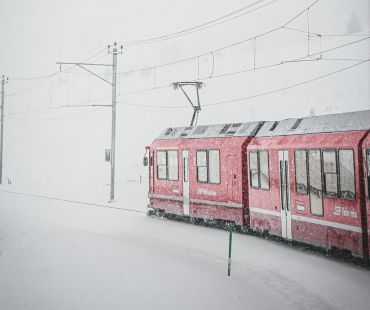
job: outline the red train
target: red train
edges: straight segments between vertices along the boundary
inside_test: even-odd
[[[168,128],[147,148],[149,160],[149,207],[161,213],[173,214],[187,218],[201,219],[205,221],[231,221],[245,229],[250,229],[329,249],[338,249],[351,252],[353,256],[369,259],[370,240],[370,202],[369,198],[370,186],[370,110],[355,112],[276,121],[240,123],[191,127]]]

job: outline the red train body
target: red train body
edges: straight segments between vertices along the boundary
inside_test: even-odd
[[[350,251],[353,255],[367,259],[370,246],[370,202],[369,198],[370,164],[370,110],[356,112],[296,119],[289,119],[278,122],[259,122],[176,128],[168,128],[147,148],[149,152],[149,208],[155,209],[180,216],[210,220],[232,221],[241,226],[328,249],[333,248]]]

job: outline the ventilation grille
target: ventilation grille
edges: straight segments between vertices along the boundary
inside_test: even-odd
[[[291,130],[293,130],[297,129],[297,127],[301,124],[302,120],[302,118],[298,119],[297,119],[291,128]]]

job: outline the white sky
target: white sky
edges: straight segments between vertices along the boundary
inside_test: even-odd
[[[41,80],[21,81],[16,79],[49,74],[58,70],[57,61],[82,61],[114,41],[125,42],[174,32],[212,20],[254,2],[237,0],[173,1],[168,0],[146,1],[81,1],[1,0],[0,5],[0,72],[11,78],[5,89],[8,94],[33,86]],[[4,159],[5,173],[9,178],[31,184],[38,183],[57,184],[62,180],[70,180],[72,175],[76,182],[89,183],[92,191],[108,181],[108,167],[104,161],[104,149],[110,147],[110,111],[105,108],[87,114],[92,108],[74,108],[29,112],[35,109],[47,109],[67,104],[72,105],[103,97],[109,97],[111,93],[109,85],[95,78],[89,78],[81,69],[75,69],[69,74],[60,74],[30,89],[6,98],[5,140]],[[229,104],[206,107],[200,113],[199,124],[220,123],[308,116],[311,109],[320,114],[369,109],[370,67],[368,63],[309,84],[271,95]],[[205,53],[224,46],[259,34],[282,25],[315,1],[304,0],[279,0],[264,8],[234,20],[200,32],[153,44],[124,48],[123,55],[118,56],[118,72],[169,62]],[[317,77],[354,64],[356,61],[322,61],[296,63],[219,78],[205,79],[206,87],[201,90],[201,103],[206,104],[259,94]],[[145,145],[150,143],[165,127],[187,125],[190,121],[192,109],[157,109],[133,107],[120,103],[118,107],[117,124],[117,163],[124,179],[128,177],[130,167],[140,164]],[[365,38],[370,33],[368,0],[321,0],[309,10],[310,31],[322,34],[344,34],[352,36],[321,37],[321,50],[330,48]],[[197,60],[159,69],[155,74],[150,70],[126,76],[119,75],[118,101],[137,105],[180,106],[188,104],[182,94],[168,87],[142,94],[121,96],[126,92],[170,83],[179,80],[197,78]],[[256,67],[267,65],[307,55],[307,34],[283,30],[256,40]],[[253,45],[249,42],[214,54],[214,75],[253,68]],[[325,58],[344,58],[369,59],[369,39],[359,43],[321,55]],[[200,58],[200,78],[208,78],[212,71],[212,58],[209,54]],[[307,15],[304,14],[289,25],[300,30],[307,30]],[[310,38],[311,53],[320,52],[318,36]],[[98,62],[110,63],[112,57],[103,53]],[[106,78],[110,78],[109,71],[97,68]],[[98,103],[110,103],[109,99]]]

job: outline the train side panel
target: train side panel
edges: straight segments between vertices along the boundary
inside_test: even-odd
[[[150,150],[152,158],[152,180],[152,189],[149,194],[151,208],[164,210],[166,212],[181,215],[187,215],[184,205],[184,165],[183,152],[186,151],[188,155],[188,163],[189,173],[188,177],[189,187],[189,216],[197,218],[210,219],[220,219],[228,221],[233,221],[241,225],[245,223],[244,216],[246,199],[242,197],[245,190],[246,179],[242,177],[243,164],[243,152],[245,153],[245,142],[251,140],[247,137],[228,137],[223,138],[184,139],[168,140],[157,140],[151,145]],[[178,154],[178,180],[159,180],[157,175],[158,171],[158,167],[156,152],[163,150],[176,150]],[[203,170],[203,167],[197,166],[197,151],[209,157],[212,151],[219,152],[219,182],[213,182],[199,180],[198,173],[198,167]]]
[[[344,132],[266,137],[256,137],[248,147],[248,152],[255,150],[268,150],[269,155],[270,189],[265,190],[250,188],[250,197],[251,227],[256,229],[265,230],[283,237],[327,248],[335,247],[341,249],[347,249],[357,256],[363,256],[361,211],[360,207],[360,184],[357,146],[364,134],[363,130],[353,132]],[[341,198],[337,195],[323,195],[322,188],[318,189],[318,195],[322,197],[322,214],[314,214],[310,200],[310,193],[299,194],[296,187],[295,150],[317,150],[318,156],[322,170],[322,156],[324,150],[333,150],[333,154],[338,154],[338,149],[353,150],[354,162],[355,188],[356,194],[354,198]],[[289,195],[288,199],[290,204],[289,217],[288,222],[283,214],[281,189],[282,179],[279,166],[280,162],[279,155],[285,149],[288,164],[289,186]],[[291,236],[285,234],[282,226],[287,225]],[[324,177],[321,169],[321,176],[319,182],[323,182]]]

